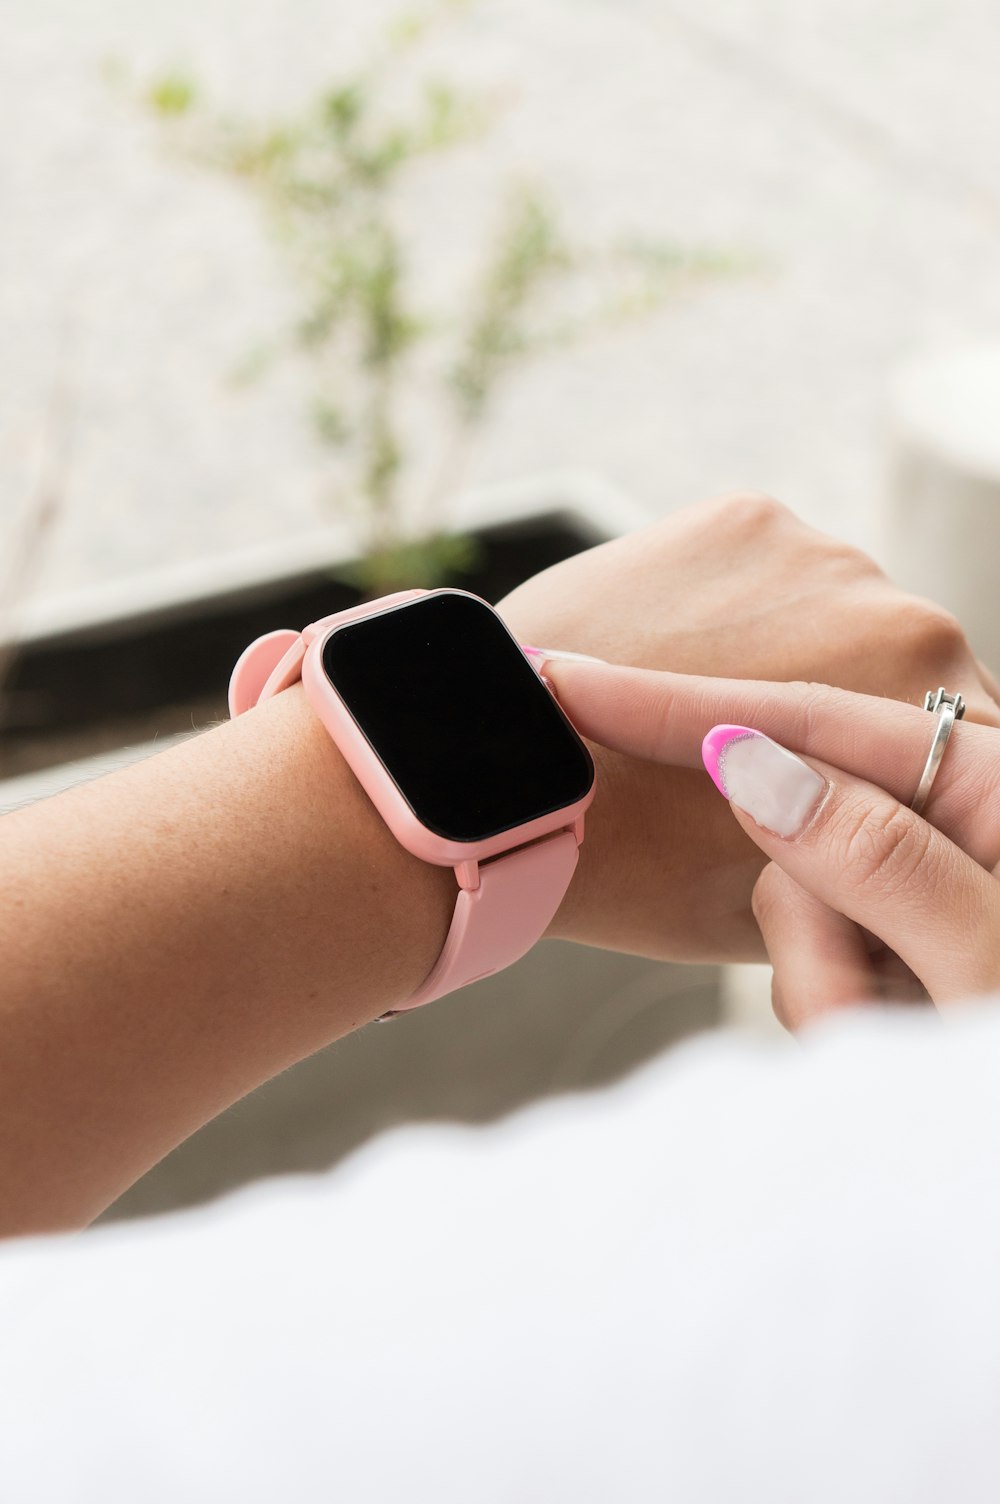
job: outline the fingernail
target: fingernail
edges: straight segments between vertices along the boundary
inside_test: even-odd
[[[827,787],[826,781],[802,760],[757,730],[740,726],[722,725],[712,729],[704,739],[702,753],[705,766],[722,794],[764,828],[784,838],[796,836],[808,823]]]
[[[601,663],[605,661],[592,656],[566,650],[553,650],[522,644],[522,651],[528,656],[540,662],[547,659],[597,663]]]

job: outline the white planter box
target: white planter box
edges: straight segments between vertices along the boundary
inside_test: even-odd
[[[320,565],[358,558],[360,543],[357,528],[343,522],[307,532],[297,532],[270,542],[153,571],[138,572],[80,590],[26,600],[13,614],[13,636],[25,645],[85,631],[114,630],[131,621],[152,621],[203,608],[206,602],[307,575]],[[578,526],[580,532],[596,541],[646,526],[655,518],[611,485],[587,472],[564,470],[471,491],[460,496],[448,519],[456,531],[469,532],[555,514]]]

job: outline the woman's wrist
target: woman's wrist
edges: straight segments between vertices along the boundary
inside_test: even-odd
[[[597,791],[587,817],[576,875],[546,935],[607,949],[694,964],[763,960],[763,946],[745,894],[747,866],[758,871],[762,863],[751,842],[742,838],[736,861],[723,859],[736,845],[728,836],[729,811],[704,798],[704,773],[685,767],[658,767],[655,798],[650,797],[650,763],[588,740],[597,772]],[[662,917],[658,930],[650,927],[649,911],[654,904]],[[656,845],[655,866],[647,853]]]
[[[229,726],[252,729],[254,721],[267,722],[260,734],[265,750],[273,743],[283,761],[282,782],[292,793],[279,825],[291,871],[289,881],[310,885],[309,914],[297,908],[298,923],[310,928],[314,954],[312,968],[324,956],[330,967],[333,1037],[376,1018],[415,991],[431,970],[442,949],[454,909],[457,887],[453,870],[425,863],[400,846],[308,703],[299,684]]]
[[[86,1222],[169,1149],[226,1106],[288,1065],[391,1008],[421,984],[441,949],[454,905],[455,875],[415,859],[395,841],[296,686],[250,713],[134,766],[0,820],[0,942],[5,958],[0,1046],[0,1202],[7,1231],[47,1230]]]

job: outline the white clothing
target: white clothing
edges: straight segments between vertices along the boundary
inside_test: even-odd
[[[266,1183],[202,1210],[65,1238],[11,1242],[0,1255],[0,1496],[6,1504],[312,1504],[603,1504],[664,1499],[672,1504],[973,1504],[1000,1499],[1000,1005],[938,1019],[929,1012],[858,1013],[812,1031],[801,1050],[715,1035],[677,1049],[611,1090],[544,1103],[488,1128],[418,1128],[392,1132],[326,1176]]]

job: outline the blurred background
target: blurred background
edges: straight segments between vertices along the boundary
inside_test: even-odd
[[[996,17],[986,0],[610,0],[322,1],[7,0],[0,54],[0,615],[0,804],[9,808],[221,716],[230,663],[255,631],[305,621],[367,592],[452,578],[492,598],[554,559],[713,493],[746,486],[775,493],[807,520],[869,550],[899,578],[959,611],[984,657],[1000,663],[992,575],[1000,540],[1000,101]],[[517,969],[394,1029],[366,1032],[267,1087],[184,1146],[119,1204],[117,1216],[187,1203],[263,1171],[320,1168],[389,1123],[443,1115],[483,1120],[544,1092],[599,1085],[690,1030],[729,1020],[769,1028],[763,973],[670,968],[545,945]]]

